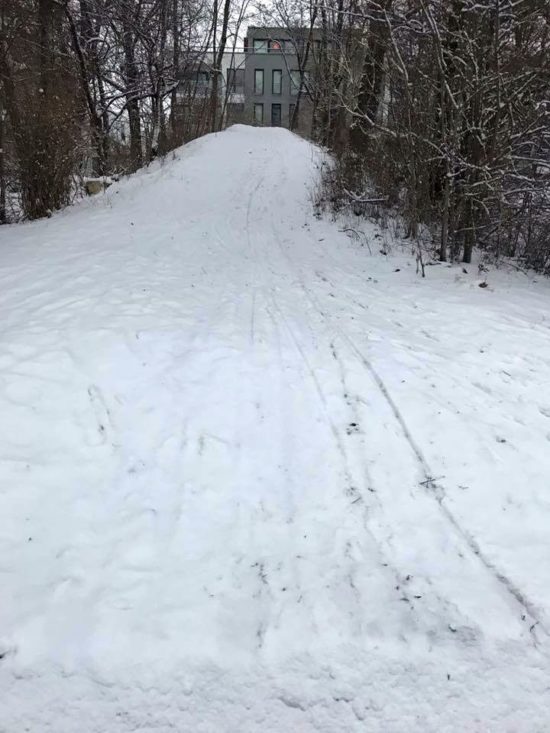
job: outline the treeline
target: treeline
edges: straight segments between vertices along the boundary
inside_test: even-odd
[[[511,256],[541,271],[550,272],[550,3],[546,0],[382,0],[357,3],[353,0],[334,0],[334,4],[319,8],[327,53],[317,105],[316,138],[336,151],[338,165],[331,178],[328,195],[333,206],[367,207],[373,196],[396,208],[404,217],[411,238],[428,228],[438,258],[470,261],[474,244],[497,256]]]
[[[118,172],[132,172],[156,156],[208,131],[220,128],[220,121],[217,77],[205,90],[197,84],[181,84],[186,74],[195,80],[201,63],[208,58],[209,76],[220,76],[216,67],[229,43],[236,41],[236,28],[242,19],[228,0],[67,0],[0,0],[0,222],[9,221],[11,205],[26,218],[39,218],[67,204],[76,189],[76,174],[103,176]]]
[[[263,6],[248,5],[251,0],[0,0],[0,222],[9,220],[12,200],[26,218],[43,216],[67,203],[75,190],[76,173],[100,176],[133,171],[159,154],[225,124],[224,104],[221,98],[223,53],[241,48],[246,22],[283,28],[291,35],[299,28],[294,65],[300,71],[300,88],[294,111],[293,127],[305,131],[297,119],[303,107],[312,126],[305,132],[334,153],[336,163],[326,187],[326,202],[334,208],[352,207],[356,213],[368,213],[373,200],[400,213],[411,238],[428,238],[438,258],[470,261],[474,245],[545,272],[550,271],[550,3],[546,0],[272,0]],[[188,83],[203,68],[209,80],[206,86]]]

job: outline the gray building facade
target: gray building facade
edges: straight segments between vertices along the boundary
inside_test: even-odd
[[[248,27],[245,43],[245,69],[244,82],[245,114],[246,120],[254,124],[264,126],[281,126],[289,128],[297,101],[300,87],[300,69],[299,58],[303,58],[303,51],[306,41],[307,31],[301,28],[291,32],[281,28],[271,27]],[[311,82],[311,67],[314,60],[314,47],[311,47],[307,68],[304,72],[304,81],[299,99],[299,120],[298,129],[306,127],[311,117],[311,106],[310,97],[307,91]]]

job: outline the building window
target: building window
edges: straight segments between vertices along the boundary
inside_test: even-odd
[[[244,69],[229,68],[227,74],[227,82],[228,88],[230,93],[242,92],[244,87]]]
[[[268,53],[268,44],[267,40],[263,39],[253,39],[253,49],[254,53]]]
[[[255,124],[260,125],[264,124],[263,123],[263,109],[264,105],[261,103],[255,103],[254,106],[254,120]]]
[[[299,94],[298,93],[300,86],[300,70],[290,70],[290,79],[291,95],[295,96]]]
[[[280,95],[282,92],[282,70],[276,70],[276,69],[272,71],[272,94],[276,95]]]
[[[202,89],[208,88],[209,84],[209,73],[206,71],[198,71],[197,74],[197,88]]]
[[[284,41],[280,40],[270,40],[269,43],[269,50],[270,52],[279,53],[283,51],[284,49]]]
[[[271,126],[281,126],[281,104],[271,104]]]
[[[256,69],[254,73],[254,93],[257,95],[263,95],[264,91],[264,69]]]
[[[293,38],[289,38],[289,39],[285,41],[285,45],[284,47],[285,51],[289,54],[296,55],[297,49],[297,43],[295,39]]]
[[[230,92],[234,92],[236,87],[235,76],[235,69],[231,68],[230,67],[227,71],[227,87],[229,91]]]

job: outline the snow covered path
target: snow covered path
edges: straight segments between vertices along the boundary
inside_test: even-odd
[[[246,733],[250,731],[507,731],[541,733],[550,728],[550,286],[519,274],[491,273],[488,288],[480,290],[476,269],[433,267],[422,281],[405,255],[371,256],[330,223],[312,217],[310,200],[318,152],[284,130],[237,127],[192,143],[171,159],[48,221],[0,230],[0,581],[0,732],[170,731]],[[375,254],[385,233],[373,227],[369,236]]]

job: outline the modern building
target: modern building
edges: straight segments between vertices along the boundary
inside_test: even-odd
[[[244,123],[265,126],[281,126],[294,129],[306,135],[311,131],[311,125],[314,72],[319,57],[320,43],[317,30],[312,33],[307,29],[299,28],[289,30],[277,27],[259,27],[253,26],[248,28],[243,51],[234,49],[224,53],[218,87],[218,117],[225,124]],[[211,96],[214,73],[214,62],[207,52],[191,62],[181,73],[178,91],[178,113],[185,125],[185,138],[190,139],[203,133],[211,105]]]
[[[307,41],[310,30],[302,28],[289,30],[276,27],[257,27],[253,26],[248,28],[244,49],[245,53],[244,93],[245,99],[245,116],[249,122],[258,125],[291,127],[295,109],[299,99],[299,113],[296,128],[301,131],[310,130],[312,107],[311,100],[313,72],[321,42],[315,32],[306,54]]]
[[[198,53],[196,58],[189,58],[185,67],[180,71],[176,99],[176,106],[173,113],[181,123],[181,137],[186,141],[203,134],[209,129],[212,106],[212,91],[215,72],[213,54],[204,51]],[[245,53],[233,50],[224,53],[218,83],[217,119],[222,121],[222,125],[245,121],[245,91],[244,87]]]

